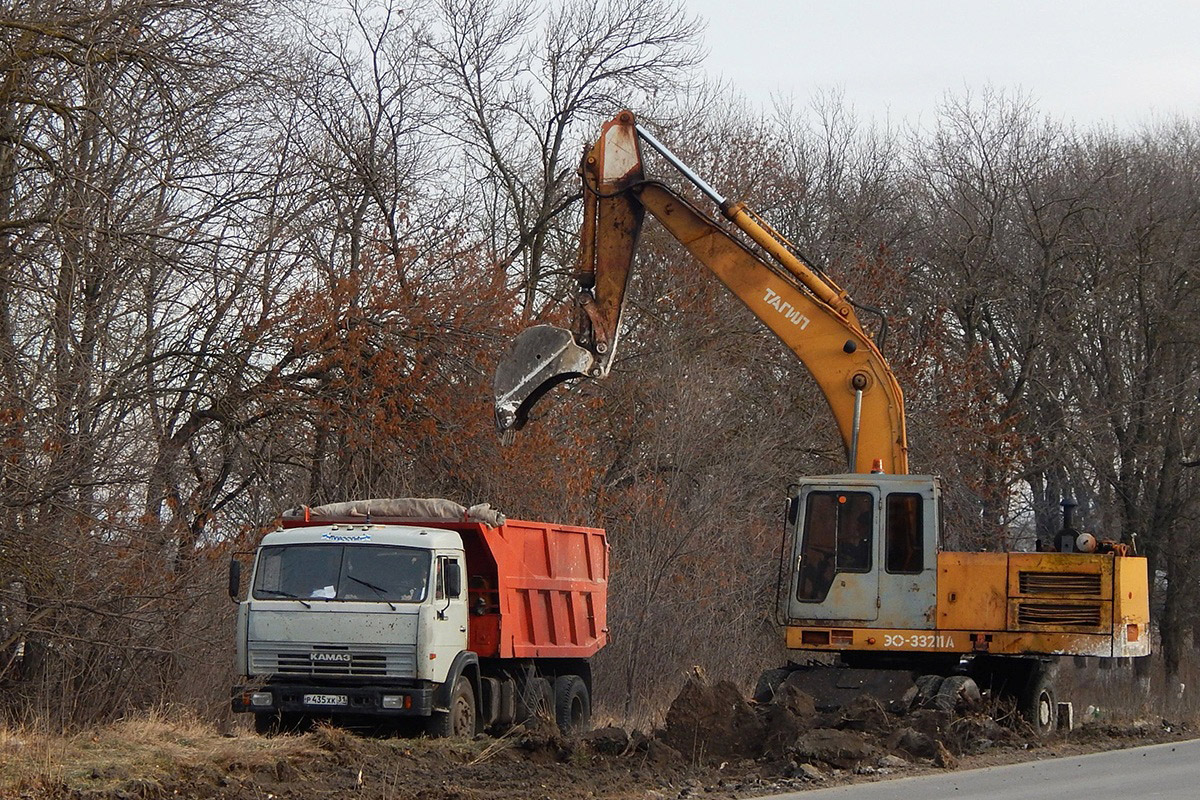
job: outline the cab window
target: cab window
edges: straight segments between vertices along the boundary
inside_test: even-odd
[[[435,589],[435,599],[440,600],[447,599],[447,595],[451,599],[457,599],[461,597],[461,587],[452,581],[448,591],[447,573],[452,572],[458,576],[458,560],[454,558],[438,557],[436,564]]]
[[[868,572],[871,568],[871,545],[873,538],[873,499],[869,492],[811,492],[807,499],[804,530],[800,556],[796,595],[798,600],[819,602],[826,597],[835,574],[839,572]]]
[[[889,573],[912,574],[921,572],[924,568],[923,499],[919,494],[895,493],[887,497],[886,561],[885,568]]]

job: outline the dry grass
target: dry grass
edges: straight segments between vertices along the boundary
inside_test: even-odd
[[[252,769],[307,757],[320,750],[316,736],[264,738],[248,733],[222,735],[215,727],[184,710],[154,710],[89,731],[61,736],[30,728],[0,728],[0,795],[14,794],[24,787],[85,785],[96,790],[131,781],[155,782],[184,770],[228,769],[231,764]]]
[[[330,774],[357,774],[360,784],[366,765],[392,764],[397,773],[381,777],[385,783],[398,784],[400,765],[418,763],[451,765],[487,761],[496,751],[483,741],[362,737],[337,727],[318,726],[308,734],[262,737],[243,729],[229,734],[184,708],[144,712],[118,722],[80,733],[56,734],[30,727],[0,729],[0,798],[23,796],[67,796],[78,790],[99,792],[119,790],[146,797],[165,786],[230,787],[231,792],[256,776],[268,781],[291,783],[328,779]]]
[[[1091,722],[1123,724],[1150,721],[1158,724],[1163,719],[1175,725],[1183,724],[1194,727],[1200,720],[1200,671],[1195,664],[1187,665],[1177,677],[1167,679],[1158,663],[1153,663],[1143,674],[1139,674],[1131,663],[1114,662],[1106,665],[1090,659],[1084,666],[1076,666],[1068,659],[1064,659],[1057,677],[1060,688],[1060,699],[1070,699],[1074,702],[1077,725]]]

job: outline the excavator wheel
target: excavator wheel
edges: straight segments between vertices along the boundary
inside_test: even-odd
[[[1039,737],[1047,737],[1057,729],[1058,716],[1057,699],[1050,671],[1040,665],[1033,670],[1026,690],[1019,699],[1018,710]]]
[[[974,711],[982,705],[982,694],[976,682],[970,677],[963,675],[954,675],[946,678],[942,681],[932,702],[932,706],[938,710],[952,712],[958,710]]]
[[[944,680],[943,676],[932,674],[926,674],[918,677],[915,682],[916,693],[912,704],[913,708],[925,708],[933,706]]]
[[[769,703],[773,701],[780,687],[792,672],[786,668],[776,668],[764,671],[757,682],[753,697],[756,703]]]
[[[997,658],[978,658],[973,665],[972,676],[981,687],[986,687],[990,696],[1009,704],[1008,708],[1015,708],[1016,714],[1039,737],[1049,736],[1057,729],[1058,715],[1057,699],[1054,683],[1056,668],[1055,662],[1036,658]]]

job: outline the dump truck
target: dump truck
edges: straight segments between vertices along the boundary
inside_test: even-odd
[[[938,476],[910,474],[903,391],[875,338],[858,317],[865,312],[879,315],[881,340],[887,324],[882,312],[857,302],[829,274],[806,263],[795,246],[743,202],[725,199],[626,111],[605,125],[580,165],[584,209],[577,276],[578,295],[571,329],[539,324],[521,332],[495,370],[494,382],[496,426],[506,442],[527,422],[531,408],[556,385],[572,379],[607,377],[615,362],[638,237],[647,212],[723,283],[805,365],[828,403],[848,460],[845,474],[798,478],[788,490],[776,609],[796,671],[815,653],[834,654],[847,672],[814,675],[820,686],[864,687],[872,673],[895,686],[896,673],[909,672],[926,693],[989,691],[1009,695],[1039,734],[1055,730],[1058,710],[1052,668],[1056,658],[1067,655],[1110,659],[1148,655],[1151,640],[1146,559],[1132,555],[1130,545],[1079,532],[1068,516],[1060,534],[1034,552],[954,552],[943,549],[942,483]],[[724,224],[666,183],[646,176],[642,153],[645,144],[719,208]]]
[[[592,675],[589,659],[607,642],[606,611],[609,554],[605,530],[507,518],[484,505],[467,509],[453,501],[420,498],[368,500],[297,509],[284,515],[279,529],[263,536],[255,554],[248,590],[242,597],[240,560],[230,560],[229,592],[238,603],[236,665],[242,680],[232,691],[232,711],[253,714],[257,732],[299,728],[317,718],[355,726],[418,720],[432,736],[468,736],[517,724],[540,712],[552,716],[564,732],[586,728],[591,714]]]

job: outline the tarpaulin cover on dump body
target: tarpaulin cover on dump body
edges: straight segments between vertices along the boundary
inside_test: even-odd
[[[505,524],[505,515],[494,509],[487,503],[476,504],[468,508],[452,500],[437,498],[378,498],[327,504],[307,509],[309,517],[315,519],[323,516],[332,517],[374,517],[453,522],[469,521],[497,527]],[[287,511],[285,517],[304,517],[304,508]]]

